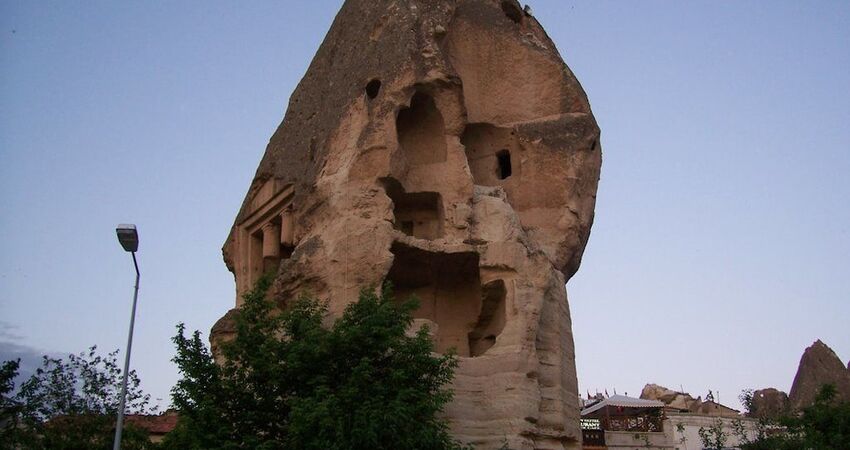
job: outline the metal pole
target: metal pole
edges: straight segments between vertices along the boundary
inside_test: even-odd
[[[130,322],[127,347],[125,358],[125,362],[122,377],[123,377],[119,408],[117,414],[117,418],[116,427],[113,450],[120,450],[124,415],[125,403],[127,391],[128,377],[132,343],[135,317],[138,294],[140,274],[135,254],[135,252],[131,252],[136,273],[136,277]]]

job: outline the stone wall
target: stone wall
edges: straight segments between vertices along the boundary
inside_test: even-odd
[[[676,449],[698,449],[703,448],[699,433],[700,428],[708,428],[720,421],[722,425],[722,431],[727,435],[726,448],[736,448],[742,444],[740,436],[736,433],[734,423],[739,420],[748,439],[752,441],[756,438],[758,421],[755,419],[738,416],[724,417],[714,417],[692,414],[674,414],[669,414],[663,425],[665,434]],[[678,430],[680,423],[682,431]],[[682,438],[686,439],[684,444]]]

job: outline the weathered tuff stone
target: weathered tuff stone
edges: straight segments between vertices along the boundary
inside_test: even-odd
[[[841,401],[850,401],[850,373],[842,361],[833,350],[818,339],[813,345],[807,348],[802,355],[799,366],[790,391],[789,398],[791,406],[797,410],[812,405],[822,385],[831,384],[836,387],[836,398]]]
[[[752,402],[749,409],[750,409],[748,416],[756,418],[767,419],[777,418],[788,412],[789,406],[789,399],[787,394],[774,388],[765,388],[753,392]]]
[[[641,399],[662,401],[669,407],[693,413],[699,415],[725,417],[736,416],[740,412],[711,400],[709,396],[705,402],[701,397],[694,398],[688,393],[674,391],[666,387],[655,384],[646,384],[642,390],[640,397]]]
[[[704,402],[701,397],[695,398],[686,392],[678,392],[659,385],[650,383],[644,386],[640,393],[640,398],[647,400],[656,400],[662,402],[669,407],[677,409],[681,411],[688,411],[697,415],[716,417],[731,417],[736,416],[741,412],[736,409],[733,409],[716,402],[709,395]]]
[[[681,410],[695,410],[702,402],[701,398],[693,398],[690,394],[681,392],[674,391],[666,387],[651,383],[645,385],[640,396],[641,399],[662,401],[669,406]]]
[[[285,118],[272,137],[223,250],[225,261],[235,276],[239,296],[266,270],[276,272],[272,295],[282,306],[305,291],[327,302],[334,317],[356,298],[360,287],[391,281],[400,297],[416,294],[422,301],[416,325],[428,324],[439,352],[455,347],[461,360],[453,385],[455,398],[446,411],[454,436],[483,448],[548,449],[580,448],[578,398],[570,317],[564,284],[578,269],[592,223],[601,159],[599,131],[585,94],[538,22],[523,12],[516,0],[346,0],[302,81],[292,95]],[[214,328],[216,339],[228,339],[227,318]]]

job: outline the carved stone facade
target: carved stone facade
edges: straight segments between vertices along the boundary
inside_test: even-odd
[[[225,259],[233,262],[229,269],[234,273],[237,287],[237,308],[240,304],[242,297],[264,273],[277,271],[282,260],[290,258],[294,247],[294,228],[295,224],[292,205],[293,191],[292,185],[278,182],[274,180],[267,180],[251,198],[248,206],[250,213],[234,226],[230,241],[225,247]]]
[[[581,438],[573,340],[565,284],[579,266],[592,223],[601,159],[598,129],[585,94],[537,21],[512,0],[459,0],[433,1],[347,0],[303,79],[293,94],[284,120],[272,137],[224,249],[225,260],[236,278],[237,294],[245,292],[263,271],[275,271],[272,295],[281,306],[305,291],[329,303],[330,315],[338,316],[363,287],[391,281],[399,298],[415,295],[422,301],[415,314],[417,326],[428,324],[439,352],[455,348],[461,360],[453,385],[455,398],[446,411],[454,436],[482,448],[543,449],[579,448]],[[212,341],[225,340],[232,331],[229,312],[213,329]]]

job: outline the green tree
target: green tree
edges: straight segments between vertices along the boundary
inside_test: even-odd
[[[836,449],[850,449],[850,402],[839,402],[836,398],[836,390],[833,385],[827,384],[822,387],[813,405],[803,409],[801,415],[787,423],[792,433],[802,437],[804,447],[817,450]]]
[[[698,430],[698,434],[702,442],[703,448],[720,450],[725,448],[728,437],[728,433],[725,432],[722,420],[719,418],[707,427],[700,427]]]
[[[787,414],[775,420],[767,422],[763,428],[766,432],[760,432],[757,439],[742,446],[746,450],[795,450],[802,449],[821,450],[850,449],[850,402],[841,402],[836,399],[836,391],[834,385],[826,384],[821,387],[814,403],[795,414]]]
[[[64,359],[43,356],[42,365],[31,377],[22,383],[17,393],[13,397],[14,381],[18,374],[19,361],[6,361],[0,370],[0,392],[2,396],[2,416],[0,420],[0,448],[48,449],[71,450],[108,449],[112,448],[115,418],[118,406],[122,372],[118,365],[116,351],[103,356],[97,354],[96,347],[91,347],[88,352],[70,355]],[[153,411],[148,407],[151,398],[140,390],[140,378],[132,371],[128,379],[127,410],[132,413],[147,413]],[[143,449],[151,446],[145,431],[128,426],[122,439],[123,449]]]
[[[404,334],[412,322],[413,302],[395,303],[388,289],[377,295],[373,290],[361,290],[359,301],[348,306],[341,317],[331,326],[322,326],[327,316],[326,306],[304,297],[282,314],[265,297],[271,280],[263,277],[245,298],[237,316],[235,339],[221,345],[223,361],[218,365],[197,331],[187,338],[182,323],[174,340],[178,352],[174,359],[182,375],[173,392],[173,404],[181,411],[177,429],[166,437],[165,448],[210,449],[301,449],[306,450],[455,449],[460,447],[448,434],[446,422],[438,415],[452,396],[447,387],[457,363],[454,355],[435,356],[432,342],[423,328],[414,337]]]
[[[11,360],[4,362],[0,368],[0,448],[5,448],[18,440],[17,433],[20,418],[21,406],[18,401],[14,398],[15,379],[18,375],[20,360]],[[10,442],[6,445],[2,442]]]

